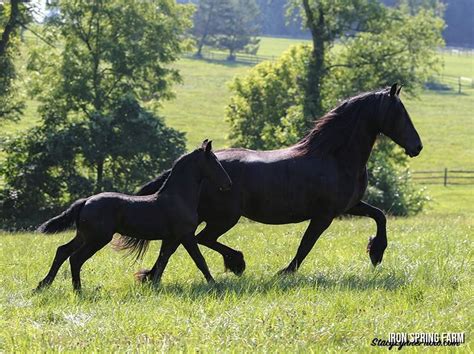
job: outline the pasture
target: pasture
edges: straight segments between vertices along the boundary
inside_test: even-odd
[[[51,236],[24,234],[0,236],[0,268],[0,351],[13,352],[56,350],[67,351],[207,351],[217,352],[264,351],[318,351],[326,349],[363,352],[381,350],[369,345],[374,337],[386,339],[390,332],[465,332],[469,342],[458,349],[467,352],[473,349],[471,340],[473,311],[472,304],[473,283],[472,250],[473,221],[471,216],[455,216],[426,215],[407,219],[390,219],[388,223],[389,246],[382,265],[374,270],[365,252],[367,238],[375,232],[375,225],[366,219],[337,220],[318,242],[299,272],[295,276],[275,277],[276,271],[286,265],[295,252],[305,225],[269,226],[244,221],[221,238],[225,243],[244,251],[248,268],[241,278],[224,272],[221,257],[210,250],[203,251],[218,284],[209,287],[182,247],[171,259],[160,287],[156,289],[136,284],[132,276],[133,272],[154,262],[157,252],[157,244],[153,245],[142,264],[133,264],[108,246],[82,267],[84,293],[79,297],[72,292],[69,265],[65,263],[52,287],[38,295],[32,295],[31,291],[47,270],[57,246],[69,238],[70,234]]]
[[[154,243],[143,261],[136,263],[107,247],[86,263],[82,269],[83,295],[73,294],[68,262],[63,266],[51,288],[33,296],[32,290],[46,273],[58,245],[71,238],[71,233],[50,236],[28,233],[0,234],[0,352],[51,351],[179,351],[232,352],[251,351],[308,352],[333,351],[376,352],[386,349],[369,346],[373,338],[388,339],[389,332],[466,332],[467,343],[457,349],[463,352],[472,352],[473,284],[472,249],[474,230],[474,190],[472,186],[429,186],[428,191],[432,201],[421,215],[410,218],[389,218],[387,227],[389,244],[382,265],[374,270],[365,251],[368,237],[375,233],[375,225],[372,220],[356,218],[336,220],[320,239],[296,275],[284,277],[275,276],[293,257],[307,223],[271,227],[243,220],[219,240],[245,253],[247,269],[242,277],[223,272],[222,259],[216,252],[200,247],[218,284],[209,286],[181,246],[171,259],[159,288],[138,285],[133,278],[133,273],[143,267],[150,267],[156,259],[159,243]],[[177,65],[183,75],[183,84],[176,87],[177,98],[165,104],[161,112],[169,125],[187,132],[188,148],[194,148],[206,137],[213,138],[215,148],[229,146],[224,111],[230,95],[227,86],[229,79],[250,69],[248,65],[183,59]],[[454,91],[443,92],[423,91],[418,98],[404,99],[425,145],[422,155],[410,161],[413,169],[472,168],[474,150],[473,137],[474,90],[470,89],[459,95]],[[474,77],[473,56],[445,56],[445,74]],[[19,123],[6,124],[3,128],[14,134],[36,123],[35,102],[29,101],[26,117]],[[278,55],[292,41],[288,40],[262,38],[262,55]],[[430,348],[447,353],[454,348]]]

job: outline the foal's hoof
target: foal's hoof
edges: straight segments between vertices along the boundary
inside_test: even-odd
[[[296,271],[297,270],[291,267],[287,267],[281,270],[277,273],[277,276],[286,276],[294,274]]]
[[[367,247],[367,253],[369,253],[370,260],[374,267],[381,263],[383,258],[384,252],[387,245],[387,241],[376,237],[370,237],[369,240]]]
[[[43,281],[41,281],[41,283],[40,281],[38,285],[33,291],[33,293],[36,293],[41,292],[41,291],[46,289],[46,288],[51,284]]]
[[[235,251],[237,252],[231,256],[230,255],[226,255],[222,258],[224,258],[224,265],[225,271],[229,270],[233,272],[236,276],[241,276],[245,270],[246,266],[246,264],[244,258],[243,253],[239,251]]]
[[[144,269],[142,269],[134,274],[135,279],[139,282],[142,283],[144,283],[150,280],[150,270]]]

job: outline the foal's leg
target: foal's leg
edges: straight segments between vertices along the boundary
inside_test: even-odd
[[[203,274],[208,282],[209,283],[213,283],[215,282],[210,272],[206,262],[203,256],[198,247],[194,233],[186,236],[182,239],[182,243],[185,248],[197,266]]]
[[[36,289],[39,290],[48,286],[53,282],[56,276],[59,269],[66,259],[69,258],[72,253],[79,248],[82,242],[78,234],[72,240],[65,244],[57,248],[56,254],[50,269],[48,273],[44,279],[40,281]]]
[[[87,238],[84,244],[75,252],[71,255],[70,260],[72,279],[73,286],[75,291],[81,291],[81,286],[80,273],[82,265],[98,251],[101,249],[111,241],[113,235],[103,237]]]
[[[371,218],[376,221],[377,228],[377,232],[375,237],[371,237],[368,244],[367,248],[372,264],[375,266],[381,263],[387,245],[386,222],[386,218],[383,212],[379,209],[361,201],[345,213],[348,214],[358,216],[366,216]]]
[[[315,243],[323,232],[328,228],[331,223],[333,219],[332,217],[325,217],[327,218],[312,219],[306,231],[298,248],[296,256],[294,258],[287,267],[281,270],[278,274],[292,273],[296,271],[313,247]]]
[[[148,274],[147,274],[154,284],[158,284],[160,281],[169,259],[176,250],[180,244],[180,240],[171,239],[163,240],[158,258],[155,264]]]
[[[215,240],[230,229],[237,223],[238,219],[234,218],[230,220],[220,221],[215,220],[207,221],[204,229],[196,235],[196,239],[197,243],[201,244],[218,252],[223,256],[225,268],[230,270],[237,275],[241,275],[245,269],[246,266],[242,252],[233,249]],[[158,260],[157,260],[154,266],[149,270],[144,270],[140,271],[135,274],[136,278],[140,281],[153,278],[154,274],[156,271]]]
[[[217,239],[234,226],[237,222],[239,218],[235,218],[228,220],[216,220],[206,221],[206,227],[196,236],[197,242],[220,253],[223,257],[225,269],[230,269],[235,275],[240,275],[244,272],[246,265],[242,252],[233,249],[221,243],[217,242]]]

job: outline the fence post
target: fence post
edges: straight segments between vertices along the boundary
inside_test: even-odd
[[[448,173],[448,169],[446,168],[445,167],[444,174],[444,186],[447,186]]]

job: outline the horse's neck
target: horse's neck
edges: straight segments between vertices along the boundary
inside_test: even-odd
[[[350,170],[356,173],[364,171],[375,142],[377,134],[375,130],[370,125],[370,118],[366,117],[365,116],[357,126],[350,138],[350,142],[342,149],[338,153],[339,157],[344,165],[346,170]]]
[[[197,208],[202,181],[199,171],[198,172],[193,163],[183,168],[177,169],[173,169],[165,183],[158,193],[160,194],[164,193],[180,197],[185,200],[187,205],[192,208]]]

